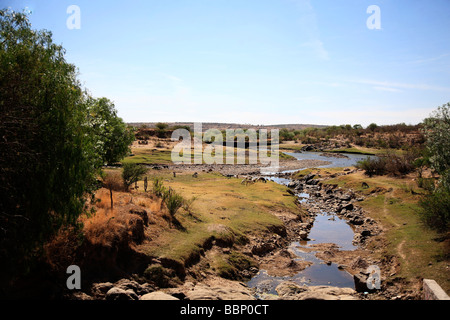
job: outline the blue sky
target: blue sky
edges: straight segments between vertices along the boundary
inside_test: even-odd
[[[52,30],[55,42],[65,46],[67,60],[78,67],[82,83],[96,97],[105,96],[114,101],[121,117],[128,122],[182,121],[247,123],[252,124],[308,123],[319,124],[369,124],[418,123],[439,106],[450,101],[450,0],[333,0],[131,0],[127,1],[37,0],[0,0],[0,7],[10,6],[16,10],[27,7],[32,11],[30,18],[34,28]],[[80,7],[81,28],[70,30],[65,24],[70,15],[66,11],[69,4]],[[365,23],[371,15],[366,9],[372,4],[380,8],[381,30],[370,30]]]

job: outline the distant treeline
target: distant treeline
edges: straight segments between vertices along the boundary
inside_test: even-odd
[[[284,129],[280,130],[280,141],[295,140],[304,144],[312,144],[322,142],[326,142],[332,139],[338,139],[345,140],[356,145],[371,148],[404,148],[413,145],[423,144],[425,140],[421,130],[421,124],[415,125],[407,125],[403,123],[392,125],[378,125],[373,123],[365,128],[358,124],[354,125],[348,125],[331,126],[324,128],[307,128],[303,130],[290,130]]]

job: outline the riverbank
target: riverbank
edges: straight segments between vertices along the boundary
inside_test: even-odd
[[[349,168],[334,168],[308,169],[284,174],[288,187],[265,180],[243,185],[241,175],[257,174],[250,171],[219,171],[223,168],[203,165],[197,166],[169,167],[150,170],[148,177],[163,177],[164,184],[180,193],[187,199],[195,199],[190,211],[181,211],[175,215],[176,223],[161,210],[161,205],[146,205],[144,200],[152,198],[144,192],[142,182],[138,183],[139,189],[132,192],[133,202],[141,205],[148,215],[149,227],[144,229],[145,239],[143,243],[133,246],[140,256],[147,257],[140,271],[126,280],[135,282],[124,285],[125,279],[114,282],[96,282],[83,298],[108,299],[117,299],[116,293],[134,286],[134,294],[122,296],[132,299],[143,299],[146,294],[155,293],[144,298],[213,299],[299,299],[315,297],[321,299],[421,299],[420,276],[416,273],[410,273],[405,248],[410,247],[406,240],[397,245],[391,236],[404,226],[398,223],[394,231],[377,214],[379,199],[393,194],[403,201],[408,193],[400,194],[402,179],[392,179],[392,191],[377,178],[366,178],[361,171]],[[288,277],[303,272],[312,266],[310,261],[299,259],[298,250],[313,255],[320,260],[319,264],[332,267],[353,277],[355,287],[339,288],[332,284],[325,286],[294,284],[284,281],[271,290],[277,295],[258,292],[247,283],[263,270],[271,277]],[[317,218],[322,216],[322,211],[331,212],[337,218],[347,221],[355,233],[353,241],[355,250],[345,250],[334,243],[309,243],[310,232]],[[369,266],[379,266],[381,274],[381,289],[369,294],[366,286]],[[296,194],[308,195],[309,201],[302,201]],[[400,208],[399,203],[393,203],[392,210],[396,211]],[[298,163],[289,168],[304,167]],[[439,277],[429,276],[442,283]],[[392,208],[381,208],[388,213]],[[296,241],[300,245],[291,247]]]

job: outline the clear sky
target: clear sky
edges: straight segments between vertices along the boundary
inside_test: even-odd
[[[128,122],[185,121],[263,124],[300,123],[327,124],[371,124],[418,123],[439,106],[450,101],[450,0],[243,0],[131,0],[127,1],[41,0],[0,0],[0,8],[10,6],[17,11],[27,7],[32,11],[31,21],[34,28],[52,30],[55,43],[62,44],[67,51],[67,60],[78,67],[82,83],[96,97],[104,96],[114,101],[121,117]],[[66,22],[70,15],[66,10],[71,4],[80,7],[80,29],[68,29]],[[373,15],[366,10],[372,4],[380,8],[380,29],[369,29],[366,22]]]

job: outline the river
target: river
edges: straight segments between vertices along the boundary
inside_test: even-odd
[[[256,289],[256,296],[260,296],[263,293],[276,294],[275,288],[283,281],[292,281],[301,285],[315,286],[320,285],[326,285],[340,287],[347,287],[354,288],[354,281],[352,276],[345,271],[339,269],[337,264],[331,263],[326,263],[315,256],[316,251],[311,246],[312,244],[333,243],[339,246],[341,250],[353,250],[358,248],[352,244],[354,233],[352,227],[344,220],[340,218],[334,213],[322,212],[316,216],[308,237],[309,241],[292,242],[288,248],[297,256],[296,260],[303,260],[312,262],[312,265],[292,276],[274,276],[268,275],[266,270],[261,270],[246,284],[250,287]],[[347,156],[347,158],[326,157],[314,152],[305,152],[301,153],[285,153],[301,160],[305,159],[314,160],[325,160],[332,163],[321,167],[349,167],[354,165],[359,161],[367,158],[368,156],[356,154],[342,154]],[[270,176],[268,179],[283,185],[287,185],[291,180],[285,178]],[[307,193],[298,194],[300,202],[312,201]]]

